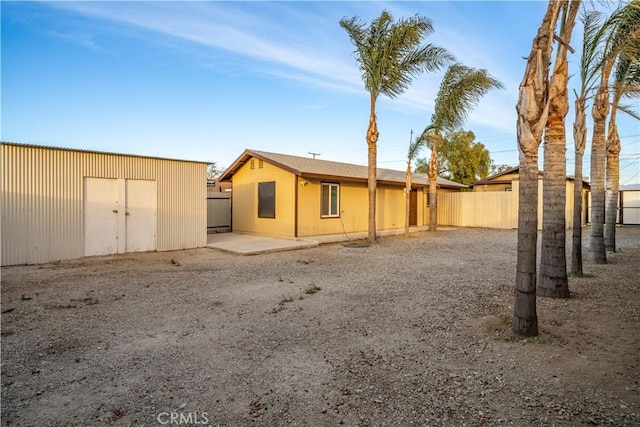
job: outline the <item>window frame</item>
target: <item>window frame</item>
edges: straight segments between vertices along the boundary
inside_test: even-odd
[[[275,219],[276,217],[276,181],[267,181],[265,182],[258,182],[257,194],[258,202],[257,210],[258,218]],[[262,193],[269,190],[270,189],[271,195]]]
[[[320,215],[321,219],[340,218],[340,183],[334,182],[321,182],[320,201]],[[337,189],[336,199],[335,214],[331,213],[332,209],[331,198],[331,191],[332,187]],[[324,197],[324,190],[325,186],[329,188],[327,193],[328,197],[327,203],[325,205]],[[324,211],[325,206],[327,207],[327,214],[324,214],[323,209]]]

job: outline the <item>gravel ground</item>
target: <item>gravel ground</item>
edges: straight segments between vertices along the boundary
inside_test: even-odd
[[[637,291],[640,274],[640,227],[618,228],[619,251],[610,255],[608,265],[584,264],[591,278],[570,278],[571,300],[538,299],[538,314],[542,335],[535,339],[514,339],[509,333],[515,271],[517,232],[513,230],[459,229],[384,238],[372,247],[353,248],[335,244],[309,249],[244,257],[207,249],[114,256],[2,269],[2,426],[199,425],[244,426],[306,425],[310,426],[503,425],[543,426],[608,425],[640,425],[640,298]],[[586,249],[590,230],[584,229]]]

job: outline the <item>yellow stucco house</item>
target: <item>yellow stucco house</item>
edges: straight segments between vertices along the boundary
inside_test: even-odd
[[[232,181],[232,231],[293,239],[303,237],[367,231],[368,221],[367,167],[358,165],[246,149],[239,157],[219,178],[221,182]],[[376,223],[378,231],[404,228],[406,203],[405,194],[405,172],[378,168]],[[411,194],[410,225],[421,226],[428,224],[427,196],[428,192],[428,177],[422,174],[414,174]],[[438,191],[460,191],[465,185],[438,178]]]

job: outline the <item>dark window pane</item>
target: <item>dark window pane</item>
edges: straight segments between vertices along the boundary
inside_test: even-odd
[[[264,182],[258,183],[258,218],[275,218],[275,181],[270,182]]]

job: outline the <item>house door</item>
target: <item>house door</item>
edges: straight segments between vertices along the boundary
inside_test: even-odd
[[[417,220],[418,214],[417,215],[418,206],[417,199],[418,192],[416,189],[412,189],[410,193],[410,204],[409,221],[409,225],[412,226],[417,226]]]
[[[155,250],[157,223],[156,190],[155,181],[94,178],[84,178],[84,256],[103,255],[130,252]]]

